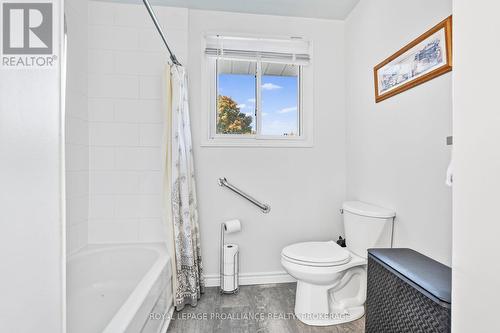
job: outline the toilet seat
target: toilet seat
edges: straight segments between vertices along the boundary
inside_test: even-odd
[[[293,244],[284,248],[282,251],[282,257],[286,260],[300,265],[320,267],[338,266],[347,263],[351,260],[350,252],[340,246],[332,241],[327,241],[325,242],[305,242]]]

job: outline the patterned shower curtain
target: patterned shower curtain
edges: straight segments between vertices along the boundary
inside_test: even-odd
[[[168,246],[172,261],[174,305],[179,312],[187,303],[195,307],[204,288],[204,280],[200,244],[200,236],[198,219],[197,202],[189,112],[187,75],[184,67],[174,65],[166,69],[166,97],[165,138],[164,183],[165,205],[165,217],[168,236]]]

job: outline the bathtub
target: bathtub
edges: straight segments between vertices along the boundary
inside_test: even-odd
[[[172,295],[170,259],[163,244],[138,244],[136,245],[108,245],[90,246],[69,258],[67,265],[67,309],[68,333],[158,333],[166,323],[169,315],[163,316],[164,320],[156,318],[150,320],[150,313],[168,314],[172,307]]]

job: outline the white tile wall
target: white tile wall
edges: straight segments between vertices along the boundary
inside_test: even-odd
[[[157,124],[161,124],[162,118],[162,104],[161,100],[116,100],[114,104],[114,119],[119,122],[142,123]]]
[[[68,27],[68,53],[66,111],[66,209],[67,253],[71,254],[86,246],[87,242],[89,210],[89,138],[87,79],[87,2],[79,0],[67,0],[66,5],[66,12]]]
[[[139,98],[139,77],[135,76],[112,74],[106,74],[90,74],[88,78],[89,81],[88,90],[90,98],[106,98],[129,99]]]
[[[162,79],[167,59],[166,51],[142,5],[122,4],[90,1],[88,8],[89,21],[88,30],[89,39],[88,50],[88,107],[90,154],[90,185],[88,237],[90,243],[156,242],[165,239],[165,231],[162,222],[162,178],[161,171],[162,163],[161,148],[163,129]],[[172,45],[181,61],[187,60],[187,9],[155,6],[160,22],[168,23],[165,28],[173,37]]]
[[[141,146],[155,146],[155,144],[159,141],[161,141],[163,134],[163,126],[162,126],[158,124],[141,124],[139,128],[139,141]]]
[[[160,99],[162,95],[162,79],[160,75],[156,76],[141,76],[139,83],[139,94],[142,99]]]
[[[109,99],[89,98],[88,101],[88,108],[89,120],[93,122],[99,122],[114,121],[114,107],[113,100]]]
[[[139,124],[129,123],[103,122],[90,122],[90,142],[91,146],[135,146],[139,145]]]

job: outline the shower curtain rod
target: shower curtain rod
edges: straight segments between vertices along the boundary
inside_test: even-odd
[[[151,18],[167,49],[170,55],[170,58],[173,64],[177,65],[182,66],[182,65],[177,59],[175,55],[170,48],[167,41],[164,33],[160,25],[153,9],[150,4],[148,0],[143,0],[143,2]]]

